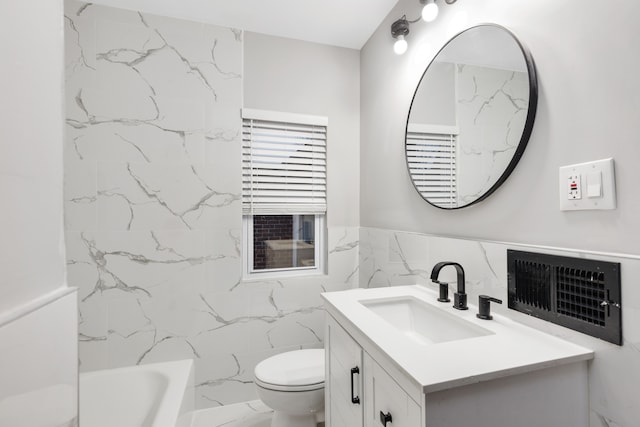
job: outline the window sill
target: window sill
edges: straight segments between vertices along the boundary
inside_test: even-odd
[[[279,279],[297,278],[312,277],[316,277],[327,276],[327,273],[322,271],[316,270],[290,270],[286,271],[277,271],[256,273],[244,274],[241,280],[244,282],[256,282]]]

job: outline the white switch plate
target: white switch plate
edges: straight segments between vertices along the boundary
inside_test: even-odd
[[[562,211],[571,210],[607,210],[616,208],[616,198],[614,164],[613,158],[560,167],[559,172],[559,192],[560,208]],[[574,181],[578,185],[577,189],[570,187]],[[599,184],[600,188],[593,188]],[[598,177],[601,182],[597,183]],[[598,189],[599,195],[596,194]]]

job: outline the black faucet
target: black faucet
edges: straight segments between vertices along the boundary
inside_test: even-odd
[[[441,285],[440,296],[439,300],[442,301],[448,300],[445,295],[443,299],[443,294],[442,285],[448,286],[446,285],[448,284],[438,281],[438,276],[442,268],[448,266],[455,266],[457,273],[457,292],[454,293],[454,301],[453,308],[460,310],[467,310],[467,295],[465,292],[465,275],[463,267],[459,263],[453,262],[438,262],[433,268],[431,274],[431,281]]]

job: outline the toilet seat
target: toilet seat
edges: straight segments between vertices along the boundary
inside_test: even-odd
[[[279,391],[288,391],[292,392],[317,390],[324,387],[325,368],[324,363],[324,349],[308,349],[292,351],[276,355],[264,360],[257,365],[254,372],[255,382],[257,386],[267,389]]]

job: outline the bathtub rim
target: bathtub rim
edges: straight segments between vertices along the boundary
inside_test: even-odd
[[[178,424],[178,420],[185,414],[193,411],[193,404],[194,400],[193,393],[193,372],[194,362],[192,359],[153,363],[141,365],[130,366],[108,369],[103,369],[79,373],[79,396],[82,391],[82,380],[118,374],[126,374],[130,372],[149,372],[158,373],[168,379],[168,385],[160,400],[152,427],[174,427]]]

